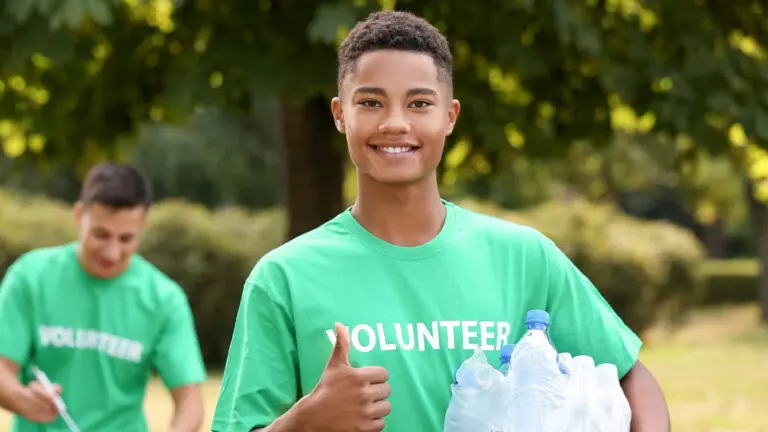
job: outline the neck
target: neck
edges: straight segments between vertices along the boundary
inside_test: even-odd
[[[380,183],[363,174],[358,173],[358,196],[352,209],[352,214],[359,223],[375,236],[389,243],[400,246],[411,247],[425,244],[437,236],[443,226],[446,215],[446,208],[441,200],[435,173],[415,183],[394,185]]]

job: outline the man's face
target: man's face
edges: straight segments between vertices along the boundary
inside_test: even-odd
[[[434,173],[441,159],[446,138],[452,131],[459,112],[459,102],[451,99],[452,92],[449,84],[438,79],[438,71],[432,58],[426,54],[393,50],[380,50],[364,54],[359,59],[355,71],[347,76],[342,84],[340,98],[333,98],[332,107],[338,130],[346,135],[349,153],[360,175],[369,177],[380,183],[391,184],[407,184],[420,181]]]
[[[80,261],[87,273],[97,278],[113,278],[120,275],[129,265],[133,254],[139,246],[140,235],[146,221],[146,208],[142,206],[127,208],[115,209],[98,203],[94,203],[86,207],[79,203],[75,206],[75,213],[79,228]]]

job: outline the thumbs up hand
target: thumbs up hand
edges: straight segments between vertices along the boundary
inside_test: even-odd
[[[335,323],[336,341],[334,348],[328,361],[326,372],[330,366],[332,368],[339,365],[351,367],[348,359],[349,355],[351,342],[348,330],[345,326],[339,323]]]
[[[304,405],[304,411],[314,430],[333,432],[373,432],[382,431],[384,427],[384,418],[391,410],[390,404],[386,399],[391,393],[386,369],[374,366],[358,368],[352,367],[349,361],[350,341],[349,331],[343,325],[335,323],[336,343],[322,375],[316,387],[306,398]]]

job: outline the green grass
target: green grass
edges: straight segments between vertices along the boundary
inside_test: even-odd
[[[735,306],[698,311],[687,323],[675,332],[662,328],[657,328],[647,334],[647,345],[640,356],[659,379],[669,403],[675,432],[751,432],[768,431],[768,357],[768,332],[758,325],[758,309],[754,306]],[[157,382],[152,382],[145,407],[152,431],[165,430],[172,414],[172,405],[169,395]],[[206,428],[210,423],[220,383],[215,377],[204,386],[206,405]],[[0,431],[7,431],[9,416],[0,411]]]
[[[705,310],[697,313],[689,323],[674,333],[658,328],[648,336],[649,342],[641,357],[660,381],[670,407],[674,432],[749,432],[768,431],[768,367],[768,332],[759,325],[758,309],[753,306],[737,306]]]

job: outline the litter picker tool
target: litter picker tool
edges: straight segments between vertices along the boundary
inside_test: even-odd
[[[54,402],[57,410],[71,432],[81,432],[77,425],[68,413],[65,403],[57,392],[45,373],[36,366],[32,366],[31,368],[38,382],[40,382],[45,390],[54,398]]]

